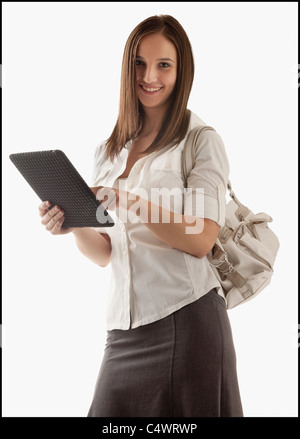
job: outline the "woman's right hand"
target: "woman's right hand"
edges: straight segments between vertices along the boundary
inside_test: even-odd
[[[39,205],[39,214],[42,218],[41,222],[50,233],[54,235],[63,235],[71,232],[76,228],[61,228],[65,218],[64,212],[56,205],[49,210],[47,209],[50,205],[49,201],[45,201]]]

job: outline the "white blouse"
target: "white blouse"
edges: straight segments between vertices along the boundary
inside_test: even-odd
[[[107,330],[135,328],[159,320],[201,297],[215,287],[220,295],[225,297],[221,286],[208,262],[207,257],[199,258],[167,245],[157,237],[141,222],[126,221],[116,215],[115,211],[108,211],[116,224],[112,227],[100,227],[95,229],[100,233],[106,233],[110,236],[112,248],[111,257],[111,275],[107,305]],[[94,167],[91,187],[99,186],[119,188],[143,197],[140,191],[149,196],[148,200],[176,213],[192,215],[211,219],[221,226],[225,223],[226,189],[229,173],[229,165],[223,142],[219,134],[211,130],[206,130],[201,134],[196,151],[196,163],[189,176],[187,184],[188,189],[184,189],[181,173],[181,158],[185,140],[184,138],[177,147],[166,147],[141,158],[135,163],[126,179],[117,178],[125,171],[131,141],[127,142],[120,155],[113,160],[105,160],[105,142],[100,143],[96,148],[94,160]],[[169,199],[169,208],[164,203],[163,197],[151,198],[151,188],[176,190]],[[207,125],[192,112],[188,132],[195,127]],[[203,203],[199,206],[196,199],[199,188]]]

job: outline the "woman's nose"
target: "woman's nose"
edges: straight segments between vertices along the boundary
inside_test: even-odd
[[[155,66],[149,66],[151,65],[147,66],[146,66],[143,73],[143,79],[145,83],[150,83],[148,84],[155,83],[157,79],[157,72]]]

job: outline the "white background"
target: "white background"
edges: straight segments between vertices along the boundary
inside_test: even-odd
[[[278,235],[281,244],[271,284],[255,300],[229,311],[237,356],[239,381],[245,417],[297,417],[297,353],[298,337],[297,308],[297,98],[298,89],[297,60],[297,3],[231,2],[126,3],[72,2],[4,3],[3,8],[3,332],[3,416],[85,417],[89,409],[105,343],[105,306],[111,267],[100,268],[88,260],[78,251],[72,234],[64,236],[53,236],[41,225],[38,213],[39,199],[9,160],[9,153],[62,148],[88,184],[91,180],[94,150],[98,143],[111,135],[118,113],[121,64],[124,46],[129,34],[140,21],[154,14],[170,14],[180,21],[189,36],[195,56],[196,73],[188,107],[221,134],[231,165],[230,179],[238,198],[256,213],[263,211],[273,216],[272,230]]]

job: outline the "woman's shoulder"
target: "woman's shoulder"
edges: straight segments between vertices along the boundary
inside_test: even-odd
[[[193,129],[198,126],[206,126],[207,124],[205,121],[200,118],[197,114],[190,110],[190,120],[188,132],[189,131]]]
[[[202,157],[206,154],[216,157],[216,156],[221,157],[225,161],[227,161],[226,149],[222,138],[215,127],[207,123],[203,120],[195,113],[191,112],[190,123],[189,129],[187,135],[194,128],[201,126],[211,126],[215,130],[207,130],[203,131],[197,140],[196,149],[195,153],[197,157],[201,155]]]
[[[213,128],[213,130],[207,130],[203,131],[199,139],[199,142],[202,143],[205,139],[209,139],[218,141],[222,143],[222,139],[216,128],[210,124],[208,124],[196,114],[195,113],[191,111],[190,123],[188,128],[187,135],[193,129],[200,126],[200,127],[205,126],[209,126]]]

